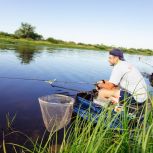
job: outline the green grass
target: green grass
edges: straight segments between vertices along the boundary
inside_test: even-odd
[[[87,45],[81,45],[70,43],[64,43],[58,44],[52,43],[48,41],[38,41],[23,39],[18,39],[6,37],[4,38],[5,37],[0,37],[0,43],[3,44],[7,44],[22,45],[28,45],[41,46],[54,47],[69,48],[85,49],[94,50],[101,50],[96,47]]]
[[[153,151],[153,108],[149,109],[147,104],[144,108],[144,118],[143,122],[140,122],[141,113],[140,117],[134,118],[129,122],[128,116],[125,112],[121,121],[123,126],[123,129],[118,128],[114,129],[110,128],[110,126],[114,119],[118,114],[116,114],[112,119],[111,114],[112,107],[101,113],[98,121],[96,125],[94,124],[94,120],[92,119],[89,121],[82,120],[78,115],[69,128],[64,130],[64,138],[62,143],[59,148],[59,146],[55,144],[54,149],[51,147],[51,143],[53,136],[58,137],[57,133],[54,134],[51,132],[48,137],[47,141],[43,145],[44,135],[38,143],[38,139],[34,141],[30,138],[20,132],[15,131],[10,134],[17,132],[26,137],[30,144],[31,143],[32,148],[28,148],[23,145],[4,141],[7,134],[3,140],[3,151],[7,153],[7,145],[12,146],[14,152],[20,148],[20,151],[24,152],[37,153],[47,153],[51,152],[68,153],[152,153]],[[106,111],[108,110],[107,121],[105,117],[106,115]],[[151,105],[153,105],[153,98],[151,101]],[[128,109],[123,110],[126,112]],[[135,125],[135,128],[132,126]],[[137,122],[137,124],[133,124]]]
[[[129,125],[127,117],[125,116],[122,121],[123,125],[123,131],[122,135],[120,132],[120,128],[114,130],[110,128],[110,124],[112,123],[113,119],[108,115],[106,126],[104,123],[105,120],[104,115],[105,117],[105,112],[102,113],[96,126],[94,128],[92,121],[85,123],[86,124],[82,123],[76,121],[75,128],[75,129],[72,134],[72,138],[68,141],[70,145],[61,151],[62,152],[72,152],[77,153],[82,152],[87,153],[112,152],[121,152],[119,153],[128,152],[152,152],[153,150],[153,132],[152,128],[153,124],[153,120],[151,116],[153,112],[148,112],[148,110],[146,107],[144,121],[145,122],[141,123],[139,122],[139,118],[136,120],[138,120],[138,124],[135,129],[132,129],[132,124],[131,126]],[[81,130],[80,127],[84,127]],[[80,125],[83,124],[85,125]]]
[[[91,44],[77,43],[73,42],[59,41],[58,43],[58,39],[56,43],[45,40],[40,40],[38,41],[30,39],[18,39],[8,36],[0,36],[0,43],[1,45],[8,44],[21,45],[25,45],[42,46],[54,47],[69,48],[84,49],[91,50],[95,50],[108,51],[115,47],[111,46],[108,46],[101,44],[102,45],[96,44],[95,45]],[[142,49],[128,48],[118,47],[121,48],[125,53],[134,54],[142,55],[146,55],[150,56],[153,55],[153,50],[147,49]]]

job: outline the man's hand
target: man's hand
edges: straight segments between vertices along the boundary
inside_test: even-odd
[[[100,80],[102,81],[99,81],[95,84],[100,84],[105,83],[105,80]]]
[[[116,87],[117,87],[117,86],[110,82],[106,80],[101,80],[103,81],[98,81],[96,86],[97,87],[95,88],[99,90],[103,88],[106,89],[111,90]]]
[[[106,82],[103,80],[99,81],[96,83],[96,90],[99,90],[103,88],[103,84]]]

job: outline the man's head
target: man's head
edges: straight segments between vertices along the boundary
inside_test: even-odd
[[[117,48],[113,49],[109,52],[109,60],[108,60],[111,66],[112,65],[113,66],[118,63],[119,60],[125,61],[124,60],[123,52],[119,49],[115,49]]]

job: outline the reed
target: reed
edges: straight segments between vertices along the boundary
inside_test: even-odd
[[[44,145],[44,135],[41,139],[41,141],[35,140],[37,141],[32,141],[29,137],[19,131],[15,131],[11,133],[18,132],[22,135],[26,137],[28,142],[30,142],[32,147],[28,148],[23,145],[7,142],[5,142],[5,135],[3,141],[3,151],[6,153],[7,151],[6,146],[10,144],[16,153],[19,148],[20,152],[41,153],[50,153],[48,152],[57,153],[114,153],[152,153],[153,151],[153,108],[152,110],[153,102],[153,98],[151,98],[150,107],[147,101],[143,110],[143,115],[141,112],[139,116],[129,121],[129,116],[127,112],[127,107],[125,107],[124,113],[120,122],[122,126],[118,126],[117,128],[112,128],[111,126],[116,118],[118,117],[119,113],[115,114],[112,118],[111,114],[112,110],[111,108],[107,109],[100,114],[99,118],[97,123],[95,125],[94,119],[88,113],[88,121],[82,119],[77,115],[69,128],[64,128],[64,135],[62,143],[60,146],[56,143],[53,150],[53,147],[50,145],[54,135],[57,141],[58,134],[56,133],[50,132],[47,140]],[[143,116],[143,121],[141,120]],[[44,134],[45,136],[46,130]]]

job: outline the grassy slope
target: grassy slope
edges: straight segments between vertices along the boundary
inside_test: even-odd
[[[3,44],[1,43],[6,44],[15,44],[19,45],[17,44],[23,45],[27,45],[25,44],[32,45],[46,46],[53,47],[62,47],[71,48],[86,49],[100,50],[100,49],[94,46],[85,45],[81,45],[69,43],[65,43],[57,44],[46,41],[40,40],[42,41],[38,41],[23,39],[17,39],[5,37],[0,37],[0,43]]]
[[[9,37],[6,37],[0,36],[0,44],[8,44],[25,45],[34,45],[41,46],[56,47],[73,48],[81,49],[98,50],[104,50],[108,51],[112,48],[114,47],[102,45],[97,45],[81,44],[77,44],[69,42],[59,43],[52,43],[48,41],[42,41],[44,40],[38,41],[23,39],[17,39]],[[125,52],[131,54],[148,55],[153,55],[153,50],[145,49],[136,49],[132,48],[130,49],[124,48],[120,48]]]

